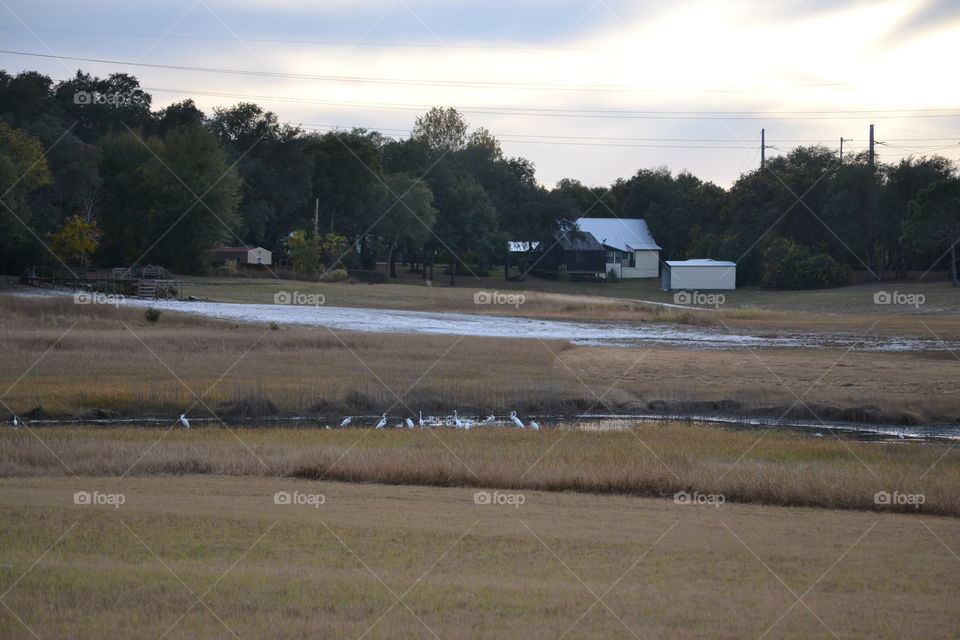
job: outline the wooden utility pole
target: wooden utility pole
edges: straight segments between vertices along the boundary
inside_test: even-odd
[[[873,169],[875,162],[875,151],[874,130],[874,126],[872,123],[869,127],[869,166]]]
[[[844,138],[842,137],[840,138],[839,157],[840,163],[842,163],[843,157],[843,148]]]
[[[760,153],[761,151],[760,160],[760,167],[761,169],[765,168],[765,129],[761,128],[761,146]]]
[[[319,219],[319,198],[315,198],[315,212],[314,237],[318,237]]]

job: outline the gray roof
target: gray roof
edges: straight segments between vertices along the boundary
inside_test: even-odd
[[[602,244],[621,251],[640,250],[660,250],[661,246],[658,246],[650,233],[646,223],[643,219],[599,218],[579,218],[576,223],[581,230],[590,233]]]
[[[698,266],[736,267],[736,263],[731,261],[718,261],[711,259],[691,259],[683,261],[666,261],[666,264],[671,267]]]
[[[564,250],[569,251],[604,251],[604,248],[591,233],[583,233],[573,229],[556,235],[558,245]]]

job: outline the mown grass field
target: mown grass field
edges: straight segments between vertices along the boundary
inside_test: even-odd
[[[103,305],[74,305],[69,298],[37,299],[0,295],[0,381],[4,415],[126,415],[254,415],[280,413],[335,418],[351,414],[415,415],[424,412],[520,413],[647,412],[661,404],[691,413],[709,411],[712,404],[746,414],[759,413],[775,419],[791,410],[791,416],[866,419],[898,423],[951,423],[960,418],[960,399],[955,390],[957,359],[952,353],[864,353],[802,349],[779,350],[699,351],[662,348],[623,349],[575,346],[561,341],[335,332],[328,329],[242,325],[165,312],[157,323],[147,323],[141,310]]]
[[[386,486],[265,478],[186,476],[139,478],[30,478],[5,480],[0,486],[1,637],[249,638],[521,638],[950,638],[960,626],[958,562],[949,549],[960,548],[960,520],[933,517],[738,505],[679,505],[667,500],[526,491],[522,506],[475,504],[473,489]],[[75,491],[121,493],[126,501],[119,508],[73,504]],[[273,504],[276,491],[325,496],[321,506]]]

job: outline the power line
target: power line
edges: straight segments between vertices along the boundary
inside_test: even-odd
[[[307,74],[177,65],[59,55],[7,50],[0,50],[3,54],[95,63],[220,74],[354,83],[426,86],[450,86],[472,88],[580,92],[657,93],[775,93],[813,87],[840,87],[849,85],[838,83],[783,85],[779,88],[729,88],[725,89],[673,88],[639,88],[628,85],[583,85],[541,84],[499,81],[457,80],[438,80]]]
[[[960,117],[960,109],[932,108],[893,110],[781,111],[647,111],[505,107],[493,107],[453,105],[462,113],[486,115],[511,115],[545,117],[629,119],[722,120],[754,120],[771,119],[794,120],[830,120],[861,119],[865,117],[884,119],[899,119]],[[159,93],[169,93],[181,95],[195,95],[327,106],[388,110],[425,111],[437,105],[423,104],[352,102],[224,92],[218,92],[143,86],[144,90]],[[954,111],[958,113],[939,113],[944,111]]]

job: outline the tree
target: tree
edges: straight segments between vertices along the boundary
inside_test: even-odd
[[[188,129],[201,126],[205,123],[205,115],[195,104],[191,98],[171,104],[156,113],[156,134],[163,135],[175,129]]]
[[[433,107],[424,115],[417,117],[414,127],[411,133],[412,138],[423,142],[431,149],[435,151],[458,151],[466,146],[468,125],[460,113],[454,108]]]
[[[919,196],[909,204],[907,217],[903,225],[904,241],[915,246],[933,248],[938,251],[943,250],[949,254],[949,267],[952,285],[958,287],[957,245],[960,240],[960,178],[953,177],[935,183],[920,192]]]
[[[107,135],[101,140],[99,172],[102,182],[103,197],[99,212],[99,226],[103,233],[103,238],[98,256],[102,262],[115,266],[128,265],[141,258],[150,245],[150,230],[149,211],[152,195],[144,189],[145,167],[157,151],[157,139],[142,141],[129,132]]]
[[[285,241],[293,269],[296,273],[306,276],[315,276],[322,266],[326,266],[328,270],[334,267],[342,258],[349,248],[345,238],[332,233],[315,236],[300,229],[290,233]]]
[[[212,248],[225,240],[234,240],[239,221],[236,212],[240,197],[240,179],[235,170],[228,165],[226,155],[210,132],[202,128],[171,132],[161,140],[152,141],[158,150],[143,168],[143,183],[148,205],[150,247],[146,258],[180,272],[204,273],[212,262]]]
[[[437,219],[434,229],[438,242],[437,248],[449,251],[451,272],[450,285],[455,287],[458,264],[466,264],[463,257],[469,252],[488,251],[498,244],[497,213],[481,185],[470,174],[453,175],[453,181],[438,200],[437,209]]]
[[[33,227],[34,217],[29,198],[31,194],[51,181],[51,176],[40,141],[21,130],[12,128],[0,122],[0,192],[3,196],[0,202],[0,268],[11,269],[18,262],[24,262],[32,256],[23,241],[37,233]]]
[[[387,249],[387,273],[389,278],[396,278],[396,257],[398,249],[404,245],[420,248],[428,237],[436,219],[437,211],[432,207],[433,195],[428,186],[406,174],[399,173],[386,176],[385,180],[387,188],[380,204],[384,214],[374,229],[382,239]]]
[[[87,257],[95,252],[99,243],[100,232],[95,221],[87,221],[79,215],[71,216],[61,229],[49,236],[50,242],[49,249],[58,260],[64,262],[75,261],[82,265],[86,264]]]

